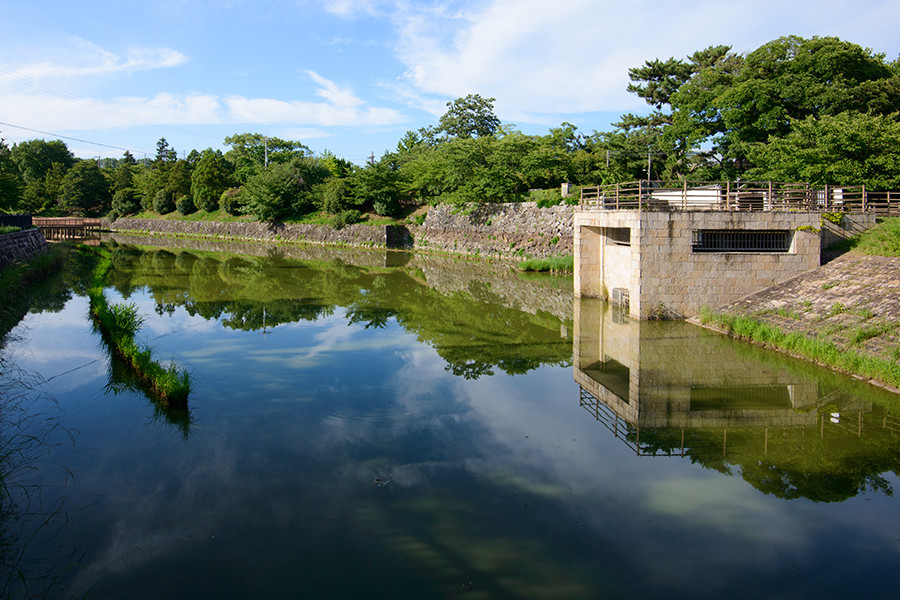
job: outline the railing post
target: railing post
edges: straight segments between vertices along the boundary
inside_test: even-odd
[[[687,185],[686,178],[683,183],[682,205],[682,210],[686,210],[686,201],[687,189]]]
[[[639,180],[639,185],[638,204],[638,208],[639,214],[641,210],[643,191],[643,180]]]
[[[768,201],[770,208],[773,212],[775,209],[775,204],[773,196],[773,189],[772,182],[771,179],[768,183]]]
[[[617,182],[616,185],[616,208],[618,211],[619,207],[619,182]]]
[[[727,181],[726,182],[726,210],[730,211],[731,210],[730,203],[730,180],[729,180]]]
[[[864,183],[862,186],[862,212],[865,213],[867,212],[867,195],[865,185]]]

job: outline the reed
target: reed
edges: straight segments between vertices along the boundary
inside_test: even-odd
[[[90,309],[94,322],[111,351],[127,365],[152,397],[164,406],[174,408],[186,408],[191,386],[191,378],[187,371],[179,368],[173,360],[164,366],[155,360],[151,348],[137,343],[135,336],[143,324],[143,320],[134,304],[116,304],[110,305],[103,291],[103,277],[112,264],[109,255],[101,251],[101,259],[94,271],[92,282],[87,292],[90,302]]]
[[[741,315],[729,315],[705,309],[700,312],[700,321],[704,324],[711,324],[723,329],[729,334],[787,352],[844,372],[875,380],[896,388],[900,388],[900,364],[889,360],[861,353],[852,348],[840,348],[829,340],[796,332],[786,332],[777,327],[754,318]]]
[[[518,268],[523,271],[542,272],[574,272],[574,255],[568,255],[566,256],[556,256],[543,259],[536,259],[526,260],[518,263]]]

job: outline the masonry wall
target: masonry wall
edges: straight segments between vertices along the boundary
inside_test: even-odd
[[[576,214],[576,247],[582,251],[576,257],[576,272],[596,270],[599,261],[599,285],[595,284],[594,273],[585,272],[576,277],[575,295],[608,298],[615,287],[627,287],[630,297],[630,315],[636,318],[683,318],[696,314],[703,306],[718,307],[770,286],[777,284],[820,265],[819,213],[784,212],[644,211],[586,211]],[[789,253],[692,252],[692,232],[700,229],[723,230],[790,230],[794,236]],[[584,243],[592,230],[626,226],[631,228],[631,245],[627,254],[606,244],[599,249],[592,242]]]
[[[0,268],[4,268],[15,260],[29,260],[45,249],[48,245],[47,241],[39,230],[35,228],[9,234],[0,235]]]
[[[573,215],[575,206],[562,205],[540,208],[534,202],[483,204],[477,206],[469,213],[450,205],[438,205],[430,208],[426,220],[413,234],[415,249],[444,251],[494,257],[543,258],[555,255],[565,255],[573,253]]]

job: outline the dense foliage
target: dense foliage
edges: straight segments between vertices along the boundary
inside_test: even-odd
[[[121,159],[77,160],[62,141],[32,140],[9,146],[0,139],[0,212],[126,216],[144,210],[162,213],[223,212],[266,220],[296,219],[323,210],[334,222],[347,223],[366,211],[395,216],[411,205],[442,202],[459,204],[539,199],[529,190],[557,188],[563,182],[586,185],[647,179],[698,180],[746,179],[807,182],[815,184],[864,184],[872,190],[900,189],[900,62],[834,37],[786,37],[776,39],[747,54],[735,54],[727,45],[702,49],[683,59],[654,59],[629,70],[629,91],[648,102],[648,115],[624,114],[610,131],[583,133],[567,122],[542,135],[525,135],[494,115],[494,99],[471,94],[447,103],[447,110],[434,126],[406,132],[394,150],[359,167],[326,151],[316,156],[303,143],[254,133],[235,134],[223,140],[229,151],[195,150],[179,159],[164,137],[158,141],[156,157],[137,161],[127,151]]]

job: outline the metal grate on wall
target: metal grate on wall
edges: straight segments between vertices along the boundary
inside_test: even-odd
[[[630,233],[631,229],[627,227],[609,227],[603,229],[609,243],[616,245],[627,246],[631,245]]]
[[[694,230],[692,237],[692,252],[741,252],[764,253],[786,253],[790,251],[791,241],[791,230]]]

